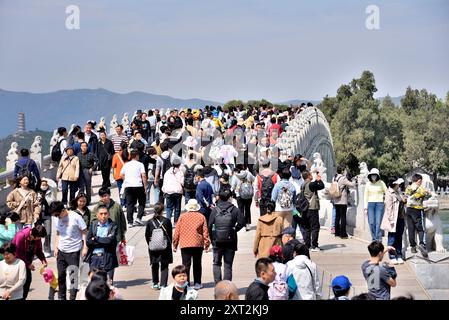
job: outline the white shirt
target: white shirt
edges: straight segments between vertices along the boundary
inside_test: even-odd
[[[144,165],[140,162],[135,160],[131,160],[124,165],[121,171],[121,175],[124,175],[125,177],[123,185],[123,188],[130,187],[143,187],[142,174],[145,174],[145,170]]]
[[[23,298],[23,287],[25,283],[26,279],[26,267],[24,261],[17,259],[12,265],[8,265],[4,260],[0,261],[0,300],[5,291],[7,290],[11,293],[10,300],[15,300]]]
[[[85,222],[82,217],[77,212],[69,211],[67,216],[63,218],[58,218],[56,224],[56,229],[59,234],[58,250],[59,250],[65,253],[71,253],[76,252],[81,250],[83,246],[82,231],[87,229]]]
[[[155,127],[157,124],[157,119],[155,115],[148,117],[148,120],[150,124],[150,126]]]
[[[66,157],[67,155],[65,151],[65,150],[67,146],[67,138],[63,136],[60,136],[58,139],[58,143],[60,143],[60,149],[62,156],[62,158]]]

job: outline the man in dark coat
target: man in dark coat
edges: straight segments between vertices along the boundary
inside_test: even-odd
[[[230,189],[224,189],[219,195],[219,200],[215,208],[213,208],[208,224],[209,230],[211,237],[213,248],[213,271],[215,284],[222,280],[222,274],[221,270],[222,260],[224,260],[224,280],[232,281],[232,268],[234,257],[238,247],[237,244],[237,232],[241,230],[245,225],[246,220],[242,212],[228,200],[231,198],[232,192]],[[227,237],[229,239],[223,239]]]
[[[117,224],[110,219],[109,209],[106,206],[102,205],[98,207],[97,214],[97,220],[94,220],[91,224],[87,235],[86,242],[88,249],[88,253],[86,256],[85,261],[89,263],[91,271],[94,268],[100,268],[105,270],[108,274],[112,282],[114,275],[114,270],[118,267],[118,263],[116,251],[117,243]]]
[[[111,186],[110,180],[110,176],[112,164],[112,159],[115,152],[113,144],[111,140],[107,139],[106,132],[102,131],[100,134],[100,141],[98,141],[97,150],[98,165],[98,169],[101,170],[103,181],[102,188],[110,188]]]
[[[292,227],[288,227],[283,230],[282,237],[282,245],[283,243],[282,252],[284,260],[285,265],[288,261],[293,260],[294,256],[293,255],[295,246],[301,243],[299,240],[295,239],[296,233],[294,228]]]
[[[269,300],[268,294],[269,284],[274,281],[276,274],[274,269],[273,262],[270,258],[261,258],[257,260],[255,267],[257,277],[255,280],[248,288],[245,295],[245,300],[262,300],[266,301]]]

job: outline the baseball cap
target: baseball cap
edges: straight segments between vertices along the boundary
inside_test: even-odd
[[[282,233],[282,235],[294,235],[292,236],[296,235],[296,233],[295,229],[292,228],[294,227],[288,227],[284,229]]]
[[[392,183],[394,184],[398,184],[399,185],[403,183],[404,183],[404,179],[400,178],[397,179],[397,180]]]
[[[336,290],[348,290],[352,285],[347,277],[343,275],[341,275],[336,277],[335,277],[332,282],[332,288]]]

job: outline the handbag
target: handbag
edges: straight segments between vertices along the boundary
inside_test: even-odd
[[[130,266],[133,264],[134,260],[134,246],[130,246],[126,244],[126,241],[121,241],[118,247],[118,261],[120,266]]]

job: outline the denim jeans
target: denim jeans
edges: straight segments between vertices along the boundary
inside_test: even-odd
[[[331,228],[335,228],[336,214],[336,209],[334,204],[332,211],[332,217]]]
[[[368,205],[368,220],[373,241],[382,241],[382,231],[380,227],[384,212],[384,203],[382,202],[369,202]]]
[[[121,179],[117,180],[116,179],[118,189],[119,191],[120,203],[122,207],[125,207],[126,205],[126,196],[125,194],[122,198],[121,193],[123,182],[123,180]]]
[[[401,218],[398,218],[396,225],[396,232],[393,233],[391,232],[388,233],[388,246],[393,246],[396,250],[396,255],[394,255],[390,253],[389,255],[390,259],[397,258],[402,258],[402,245],[403,235],[405,227],[405,219]]]
[[[91,202],[92,186],[92,176],[88,169],[82,169],[80,172],[79,181],[78,179],[79,189],[81,193],[85,193],[87,197],[87,204],[88,206]]]
[[[214,282],[217,283],[222,280],[223,281],[221,268],[222,264],[222,259],[224,262],[224,280],[232,281],[232,267],[234,259],[235,254],[235,250],[233,248],[225,247],[213,247],[213,268]]]
[[[179,219],[181,208],[181,202],[182,194],[179,194],[175,193],[173,194],[167,194],[165,195],[166,201],[166,217],[167,219],[171,219],[173,211],[174,211],[174,223],[176,224],[177,220]]]

